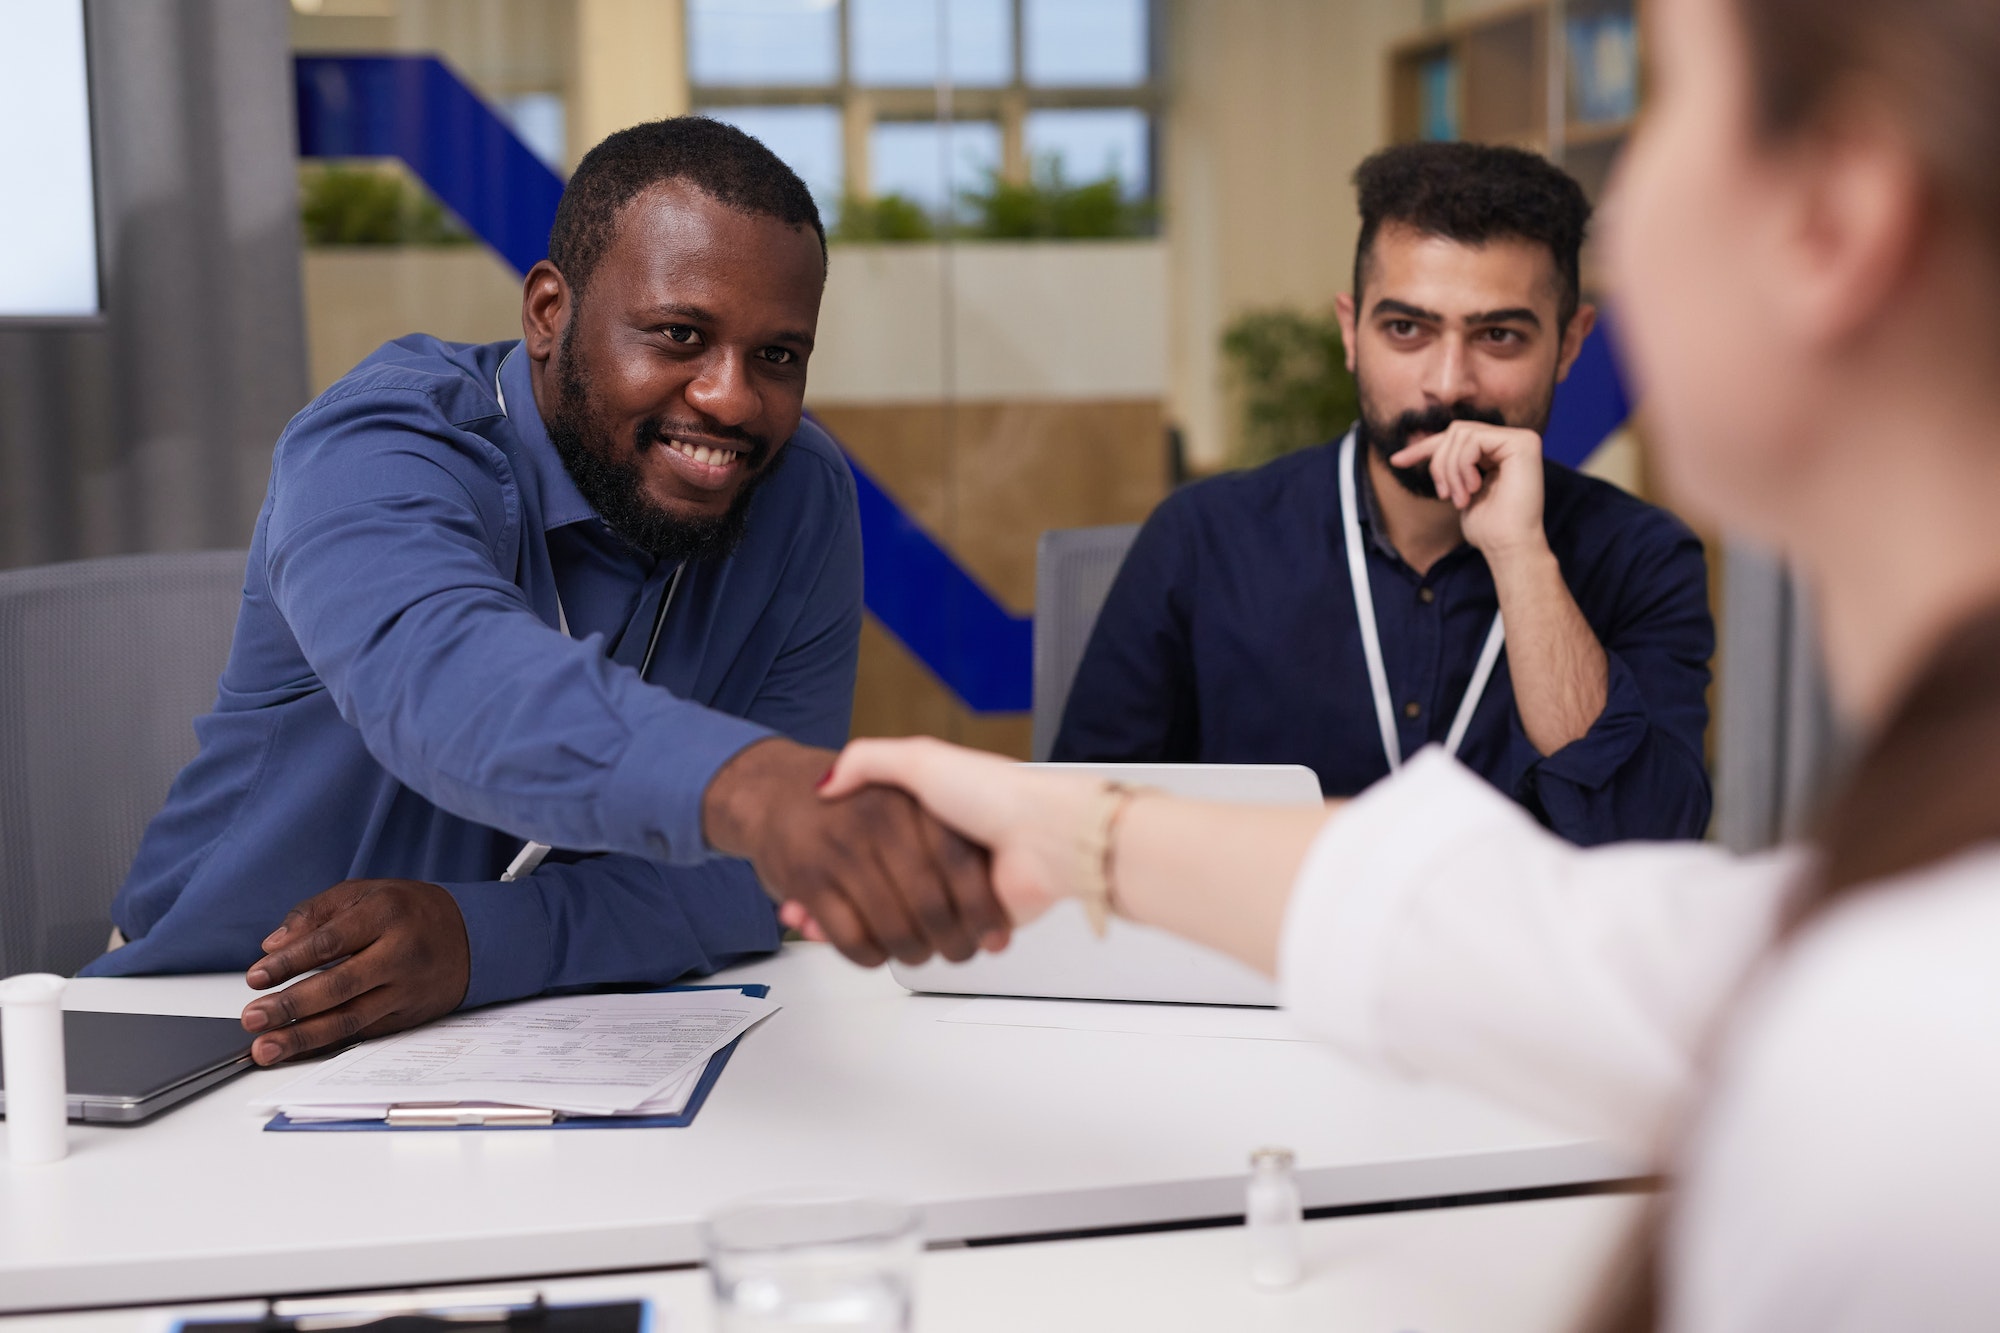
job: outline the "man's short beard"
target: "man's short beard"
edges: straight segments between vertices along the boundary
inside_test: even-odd
[[[749,474],[726,512],[716,516],[679,517],[648,498],[638,464],[616,457],[614,438],[592,415],[589,382],[571,347],[577,317],[574,311],[557,349],[556,372],[557,400],[546,426],[551,441],[579,492],[609,527],[630,545],[661,560],[676,562],[727,557],[740,545],[752,497],[783,461],[784,449],[774,450],[770,442],[740,437],[752,447],[741,456]],[[633,444],[636,454],[667,445],[668,433],[658,418],[645,418],[635,429]]]

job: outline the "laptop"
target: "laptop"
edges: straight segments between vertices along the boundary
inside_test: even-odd
[[[918,965],[891,964],[891,974],[899,984],[918,993],[1138,1001],[1272,1007],[1278,1003],[1273,982],[1237,960],[1150,927],[1114,918],[1104,939],[1094,937],[1080,902],[1063,901],[1016,934],[1008,949],[998,954],[980,954],[961,964],[938,959]],[[1032,767],[1097,775],[1198,800],[1302,807],[1323,805],[1323,797],[1314,771],[1299,765],[1161,764],[1037,764]],[[1231,886],[1219,882],[1214,891],[1227,894]]]
[[[254,1037],[235,1019],[167,1015],[64,1011],[68,1119],[75,1121],[125,1123],[140,1121],[251,1068],[250,1045]],[[0,1075],[0,1112],[5,1106],[4,1080]]]

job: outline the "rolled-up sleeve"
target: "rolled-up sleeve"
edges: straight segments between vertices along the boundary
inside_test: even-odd
[[[541,621],[511,579],[520,518],[501,480],[510,466],[502,453],[475,435],[441,426],[422,394],[379,391],[364,396],[322,398],[282,440],[268,518],[267,572],[274,600],[313,671],[373,757],[400,781],[450,813],[523,837],[570,848],[613,851],[686,865],[707,857],[699,806],[710,779],[736,752],[772,733],[767,727],[677,698]]]
[[[1369,1059],[1476,1087],[1598,1137],[1645,1152],[1688,1088],[1695,1057],[1715,1015],[1767,941],[1799,861],[1793,852],[1739,859],[1710,844],[1632,844],[1586,851],[1567,845],[1469,771],[1433,747],[1330,819],[1298,872],[1280,942],[1279,977],[1283,1001],[1305,1027]]]
[[[1510,742],[1524,761],[1515,796],[1560,836],[1583,847],[1623,840],[1697,838],[1707,830],[1713,795],[1704,755],[1710,661],[1715,645],[1705,557],[1699,541],[1679,523],[1657,515],[1658,534],[1634,542],[1641,552],[1623,571],[1617,620],[1600,634],[1607,661],[1606,705],[1585,735],[1545,758],[1535,751],[1515,714]]]

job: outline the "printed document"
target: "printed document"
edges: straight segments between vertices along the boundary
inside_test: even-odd
[[[452,1015],[413,1030],[363,1043],[254,1103],[262,1109],[281,1110],[300,1118],[382,1115],[387,1107],[470,1102],[532,1107],[573,1114],[661,1113],[684,1103],[707,1059],[779,1007],[771,1001],[724,989],[657,993],[552,997]]]

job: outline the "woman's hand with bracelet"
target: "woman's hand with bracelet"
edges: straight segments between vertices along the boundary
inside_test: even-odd
[[[893,786],[910,793],[932,816],[990,852],[993,888],[1016,925],[1036,919],[1059,899],[1096,893],[1103,871],[1104,783],[1095,777],[1028,767],[1017,762],[928,738],[858,740],[845,747],[821,793],[834,800],[871,785]]]

